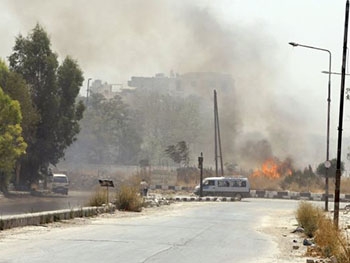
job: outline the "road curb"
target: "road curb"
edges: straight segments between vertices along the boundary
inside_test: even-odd
[[[39,225],[46,224],[59,221],[64,220],[72,219],[78,217],[90,217],[95,216],[102,213],[114,212],[116,208],[113,204],[109,206],[99,207],[86,207],[70,209],[52,211],[33,213],[24,214],[11,216],[6,216],[0,217],[0,230],[3,230],[17,227],[21,227],[31,225]]]

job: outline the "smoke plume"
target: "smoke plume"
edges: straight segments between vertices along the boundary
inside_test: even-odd
[[[243,163],[255,166],[261,164],[263,158],[275,155],[282,159],[292,155],[295,160],[299,160],[299,153],[309,154],[304,148],[302,130],[298,128],[304,125],[296,112],[286,109],[286,104],[280,103],[275,91],[282,88],[277,86],[275,81],[278,75],[278,70],[282,65],[278,64],[278,47],[261,24],[243,25],[238,21],[226,24],[210,6],[205,6],[199,1],[173,1],[155,0],[151,1],[133,0],[125,1],[103,0],[52,0],[48,1],[36,0],[16,0],[6,2],[24,28],[23,35],[27,34],[38,22],[48,31],[53,44],[53,49],[62,57],[68,54],[77,59],[85,74],[85,78],[91,77],[103,79],[111,83],[125,83],[132,76],[153,76],[158,72],[166,72],[173,70],[180,74],[191,72],[218,72],[230,74],[233,80],[232,88],[224,94],[218,93],[220,123],[222,135],[223,157],[228,163]],[[203,90],[198,87],[193,93],[199,94],[208,100],[208,108],[212,108],[212,90]],[[213,126],[207,125],[208,133],[212,134]]]

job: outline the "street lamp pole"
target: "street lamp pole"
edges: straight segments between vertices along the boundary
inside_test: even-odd
[[[338,229],[339,221],[339,209],[340,193],[341,171],[341,152],[342,140],[343,118],[344,99],[345,81],[345,75],[346,65],[347,55],[346,57],[347,49],[348,30],[349,12],[349,0],[347,0],[346,3],[345,17],[344,30],[343,53],[342,60],[342,68],[340,97],[339,110],[339,118],[338,133],[337,156],[337,160],[335,188],[334,209],[334,224]]]
[[[327,115],[327,135],[326,156],[326,160],[325,165],[326,169],[325,180],[325,211],[328,211],[328,194],[329,190],[328,175],[328,170],[330,166],[329,159],[329,147],[330,127],[330,113],[331,93],[331,74],[332,74],[331,70],[331,66],[332,56],[330,50],[316,47],[312,46],[304,45],[293,42],[288,43],[294,47],[298,47],[298,46],[306,48],[313,49],[326,52],[329,54],[329,60],[328,81],[328,96],[327,100],[328,104]]]

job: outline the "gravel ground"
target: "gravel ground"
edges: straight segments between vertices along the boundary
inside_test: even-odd
[[[259,230],[273,237],[273,240],[277,243],[279,251],[278,256],[275,261],[281,263],[286,263],[290,262],[297,263],[301,262],[305,263],[307,258],[310,258],[305,256],[307,249],[303,244],[304,237],[299,233],[293,233],[291,232],[297,228],[297,222],[294,215],[294,211],[289,212],[281,212],[277,215],[267,217],[264,222],[262,226],[259,227]]]
[[[296,263],[301,262],[305,263],[307,259],[312,259],[316,262],[331,262],[329,261],[321,261],[327,259],[316,257],[306,256],[307,250],[308,247],[303,245],[305,237],[302,233],[292,233],[297,227],[297,221],[295,217],[295,211],[284,211],[269,217],[266,220],[259,230],[267,234],[272,235],[274,240],[278,245],[279,251],[279,255],[275,262],[282,263]],[[339,214],[339,227],[349,236],[350,217],[350,213],[342,209]],[[333,219],[333,211],[329,211],[328,216]]]

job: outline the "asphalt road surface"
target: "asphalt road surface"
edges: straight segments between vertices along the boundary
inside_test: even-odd
[[[276,216],[283,210],[295,210],[298,202],[289,200],[246,199],[240,202],[233,202],[183,203],[170,205],[168,210],[161,209],[157,212],[147,213],[147,212],[134,216],[118,216],[119,211],[114,215],[108,215],[90,220],[85,224],[77,225],[62,223],[58,226],[44,226],[30,227],[19,230],[13,230],[0,236],[0,262],[107,262],[138,262],[162,262],[173,263],[199,262],[203,263],[224,262],[277,262],[278,250],[277,244],[273,241],[273,237],[260,231],[267,219]]]
[[[57,210],[62,209],[66,209],[77,208],[81,207],[86,206],[93,193],[89,192],[77,191],[70,191],[69,196],[58,194],[54,194],[50,196],[46,197],[37,197],[29,195],[21,194],[13,196],[9,198],[0,197],[0,216],[12,215],[28,213]]]

